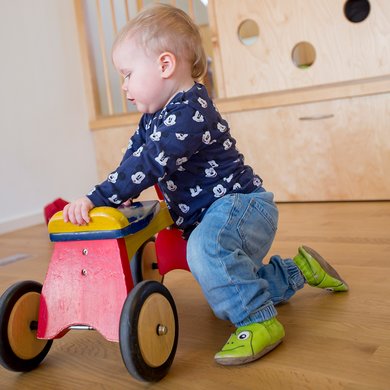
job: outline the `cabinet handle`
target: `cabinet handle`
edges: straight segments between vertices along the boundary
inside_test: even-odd
[[[334,114],[329,114],[327,115],[319,115],[315,116],[299,117],[299,120],[306,121],[318,120],[322,120],[332,118],[334,117]]]

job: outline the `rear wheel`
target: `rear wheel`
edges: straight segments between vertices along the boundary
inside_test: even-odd
[[[162,283],[163,281],[163,277],[160,273],[158,267],[157,257],[156,250],[155,239],[156,238],[152,237],[143,244],[138,250],[134,256],[132,260],[133,264],[132,270],[133,274],[133,281],[135,285],[145,280],[153,280]]]
[[[0,363],[6,368],[10,370],[23,372],[31,370],[38,366],[45,357],[50,349],[52,344],[52,340],[41,340],[36,337],[38,322],[39,309],[42,284],[32,281],[23,281],[15,284],[7,289],[0,299]]]

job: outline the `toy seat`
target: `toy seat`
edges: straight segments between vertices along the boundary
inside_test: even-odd
[[[179,269],[190,271],[186,258],[186,253],[187,241],[183,239],[182,232],[177,228],[174,227],[162,230],[158,234],[156,240],[156,251],[158,262],[158,268],[161,275],[165,275],[172,270]],[[154,187],[158,197],[161,200],[165,199],[158,185],[155,185]]]
[[[187,241],[184,240],[182,236],[182,231],[176,228],[172,228],[168,229],[165,229],[159,232],[156,239],[156,251],[158,263],[158,268],[161,275],[165,275],[172,270],[179,269],[190,271],[186,258]]]

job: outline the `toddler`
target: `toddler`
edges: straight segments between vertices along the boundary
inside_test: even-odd
[[[145,189],[157,183],[163,194],[173,220],[187,239],[187,260],[192,273],[201,286],[207,300],[216,315],[233,323],[238,328],[215,357],[216,362],[226,365],[236,365],[256,360],[277,346],[285,336],[284,328],[278,320],[275,305],[288,299],[305,284],[334,291],[348,291],[348,286],[337,273],[318,253],[307,247],[300,247],[294,259],[283,259],[274,255],[266,265],[262,263],[270,248],[277,228],[278,212],[272,193],[265,190],[262,180],[244,160],[230,132],[228,123],[219,114],[203,85],[198,82],[206,72],[206,59],[197,27],[186,13],[170,5],[159,4],[145,10],[127,24],[115,40],[112,53],[114,66],[124,78],[122,87],[128,99],[143,115],[118,168],[103,182],[92,189],[90,193],[64,207],[64,220],[76,224],[89,223],[89,211],[96,206],[118,206],[138,196]]]

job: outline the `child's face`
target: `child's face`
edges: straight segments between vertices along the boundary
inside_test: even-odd
[[[141,113],[154,113],[163,108],[171,97],[168,91],[162,75],[162,71],[158,55],[148,54],[137,44],[133,40],[129,39],[117,47],[113,52],[113,62],[117,70],[124,78],[122,89],[126,92],[126,96],[129,101],[136,106]]]

